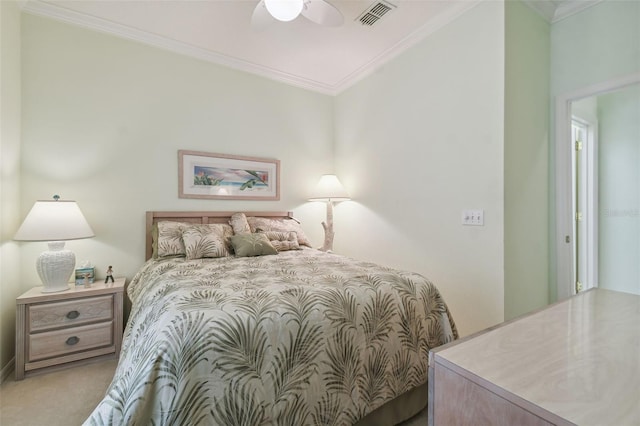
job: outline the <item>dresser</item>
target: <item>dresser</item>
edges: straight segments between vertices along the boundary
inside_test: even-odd
[[[123,328],[123,296],[125,284],[125,278],[117,278],[114,283],[93,283],[89,287],[70,285],[67,291],[52,293],[42,293],[42,287],[33,288],[16,298],[16,380],[20,380],[33,373],[62,368],[88,362],[99,358],[118,357],[121,347]]]
[[[640,425],[640,296],[601,289],[592,289],[536,312],[431,351],[429,363],[429,425],[584,425]]]

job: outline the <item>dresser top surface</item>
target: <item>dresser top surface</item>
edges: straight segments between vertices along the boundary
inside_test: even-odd
[[[15,300],[18,305],[23,304],[45,302],[95,296],[96,295],[123,292],[126,280],[123,276],[122,278],[115,278],[113,283],[93,282],[90,287],[80,286],[73,284],[69,284],[69,290],[59,292],[45,293],[42,292],[43,286],[34,287],[24,293]]]
[[[573,423],[583,425],[622,424],[640,424],[640,296],[600,289],[585,292],[535,313],[489,330],[474,337],[435,351],[434,356],[435,361],[443,360],[487,380],[497,386]]]

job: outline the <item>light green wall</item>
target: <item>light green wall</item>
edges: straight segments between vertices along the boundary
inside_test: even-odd
[[[505,319],[510,319],[548,304],[549,259],[548,240],[549,102],[550,26],[541,16],[519,1],[506,1],[505,6],[505,118],[504,122],[505,144],[504,149],[505,225],[505,258],[504,299]]]
[[[0,1],[0,176],[0,353],[0,381],[11,372],[11,361],[14,356],[15,328],[15,298],[25,290],[20,279],[20,253],[18,245],[12,239],[20,220],[20,133],[21,119],[20,115],[21,105],[20,82],[20,11],[17,1]]]
[[[552,25],[551,30],[551,129],[555,129],[555,97],[567,94],[589,86],[640,71],[640,1],[602,1],[594,6]],[[549,226],[550,236],[550,301],[556,300],[556,275],[555,250],[556,238],[561,238],[555,234],[555,141],[553,130],[551,136],[550,165],[550,222]]]
[[[321,238],[320,221],[324,211],[321,206],[306,202],[308,194],[320,176],[332,162],[332,98],[137,43],[24,13],[22,24],[22,123],[22,215],[26,213],[36,199],[47,199],[54,194],[77,201],[96,234],[95,238],[68,242],[67,246],[76,253],[77,261],[93,261],[100,277],[108,265],[113,265],[116,274],[131,278],[144,261],[144,230],[145,210],[293,210],[309,227],[310,237],[319,245]],[[179,149],[272,158],[281,160],[281,201],[186,200],[178,198],[177,175]],[[22,278],[32,286],[39,282],[32,262],[44,248],[42,243],[22,243]]]
[[[640,84],[623,90],[598,97],[599,193],[599,267],[598,281],[601,288],[640,294],[640,131]]]
[[[640,69],[640,1],[627,1],[605,0],[592,7],[552,25],[551,30],[551,92],[553,96],[570,92],[617,77],[633,73]]]
[[[19,131],[22,119],[22,172],[9,174],[15,183],[11,197],[2,192],[3,224],[7,198],[21,207],[10,209],[11,235],[34,201],[56,193],[78,201],[97,234],[96,238],[67,243],[80,260],[92,260],[100,270],[113,263],[117,273],[131,277],[142,262],[145,210],[268,210],[294,209],[315,243],[320,243],[324,210],[321,204],[305,201],[319,174],[336,170],[355,200],[336,206],[336,250],[346,254],[422,273],[433,279],[444,295],[464,335],[546,303],[538,280],[545,280],[544,255],[545,227],[545,185],[549,184],[553,201],[553,177],[545,179],[544,100],[546,83],[552,96],[638,68],[638,2],[605,2],[551,26],[551,77],[544,81],[545,24],[519,3],[483,2],[334,99],[132,42],[25,14],[21,34],[14,7],[11,20],[22,36],[22,74],[17,64],[9,68],[23,80],[23,114],[11,120]],[[256,202],[186,200],[177,198],[177,149],[188,149],[279,158],[282,162],[282,201]],[[22,275],[23,290],[38,282],[32,262],[43,248],[37,243],[23,243],[19,253],[3,229],[3,263],[8,249],[21,269],[2,269],[3,307],[8,282]],[[484,208],[485,227],[464,227],[459,223],[462,209]],[[3,2],[3,82],[6,55],[21,54],[18,41],[5,48],[7,2]],[[4,366],[13,351],[5,346],[14,327],[3,318],[1,362]],[[3,107],[3,188],[7,145],[4,140],[5,112]],[[20,102],[19,92],[8,101]]]
[[[335,101],[336,153],[336,170],[354,200],[336,207],[336,250],[342,253],[421,273],[433,280],[443,294],[463,335],[503,321],[504,306],[503,173],[504,105],[504,6],[502,2],[483,2],[384,66],[373,74],[338,96]],[[485,227],[461,226],[461,210],[475,208],[485,209]]]

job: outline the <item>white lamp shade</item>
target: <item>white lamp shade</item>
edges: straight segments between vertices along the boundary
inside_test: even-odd
[[[48,241],[49,250],[40,254],[36,261],[36,268],[43,285],[42,293],[55,292],[68,290],[68,282],[75,266],[75,256],[73,252],[64,249],[65,241],[93,237],[94,233],[84,217],[75,201],[64,201],[56,199],[52,201],[37,201],[30,211],[15,235],[13,239],[21,241]]]
[[[265,6],[268,12],[277,20],[287,22],[292,20],[299,16],[302,11],[304,4],[303,0],[264,0]]]
[[[337,176],[332,174],[326,174],[321,177],[313,192],[309,200],[312,201],[345,201],[350,200],[350,196],[340,182]]]
[[[95,235],[75,201],[37,201],[32,208],[14,236],[14,240],[23,241],[59,241],[89,238]]]

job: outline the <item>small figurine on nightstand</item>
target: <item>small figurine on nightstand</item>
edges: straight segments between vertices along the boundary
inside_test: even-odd
[[[106,272],[105,283],[105,284],[108,283],[108,282],[110,279],[113,284],[114,282],[112,266],[109,266]]]

